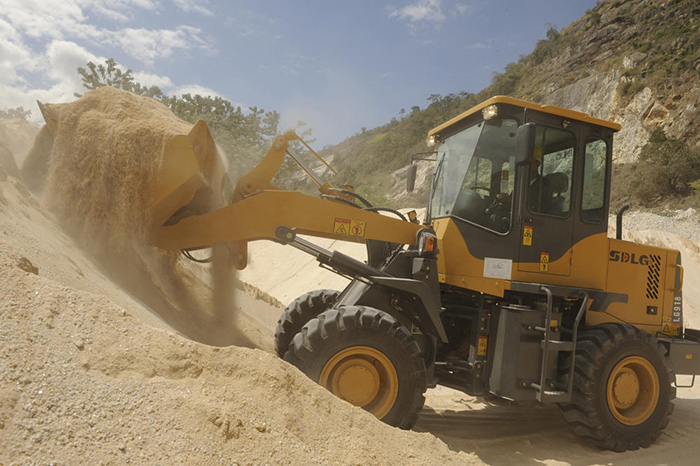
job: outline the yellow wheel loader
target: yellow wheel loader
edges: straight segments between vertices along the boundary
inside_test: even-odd
[[[181,150],[166,154],[152,204],[160,225],[153,231],[152,243],[162,248],[189,251],[225,242],[239,268],[245,267],[247,241],[266,239],[289,245],[316,257],[320,265],[352,279],[344,290],[313,290],[291,303],[279,320],[275,342],[277,353],[334,394],[395,426],[410,429],[423,405],[425,389],[441,384],[475,395],[488,393],[508,400],[558,403],[575,433],[602,447],[619,451],[649,446],[667,425],[676,389],[677,374],[700,375],[700,331],[683,327],[681,288],[684,276],[679,251],[623,241],[620,211],[616,238],[608,237],[613,135],[621,126],[574,111],[505,97],[494,97],[430,131],[435,166],[425,220],[420,224],[414,215],[374,207],[346,186],[337,188],[321,179],[289,146],[299,138],[291,132],[278,137],[261,163],[241,179],[224,207],[200,201],[223,189],[223,171],[211,169],[214,157],[201,155],[216,150],[208,133],[182,141]],[[282,190],[270,184],[287,154],[292,157],[319,185],[320,197]],[[309,235],[365,243],[369,252],[365,262],[317,246]],[[408,169],[410,186],[416,170]],[[193,129],[205,133],[203,123]]]

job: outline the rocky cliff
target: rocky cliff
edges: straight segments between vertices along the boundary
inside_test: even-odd
[[[683,140],[690,146],[700,147],[699,115],[700,95],[700,3],[695,0],[661,1],[652,0],[602,1],[585,16],[562,30],[556,40],[562,43],[554,57],[539,64],[532,70],[543,84],[535,93],[541,97],[541,102],[570,108],[619,122],[623,127],[616,139],[615,161],[624,163],[635,161],[651,130],[659,126],[671,137]],[[524,92],[531,83],[523,81],[515,93]],[[574,76],[583,76],[570,82]]]

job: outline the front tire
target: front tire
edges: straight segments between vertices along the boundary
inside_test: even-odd
[[[612,323],[593,327],[583,332],[577,344],[574,388],[571,402],[561,405],[564,416],[576,434],[591,441],[600,447],[616,451],[636,450],[640,447],[647,447],[656,440],[668,423],[669,417],[673,410],[673,404],[671,400],[675,398],[675,389],[671,384],[674,378],[665,347],[649,334],[635,327],[626,324]]]
[[[282,314],[277,324],[275,331],[274,340],[275,350],[279,357],[283,358],[289,347],[289,345],[294,337],[302,328],[306,323],[323,312],[331,308],[337,300],[340,292],[336,290],[324,289],[309,292],[302,295],[289,304]]]
[[[370,412],[387,424],[406,429],[412,428],[417,419],[417,414],[425,402],[424,393],[426,389],[426,369],[420,348],[408,330],[392,316],[382,311],[362,306],[348,306],[338,309],[330,309],[309,322],[295,337],[285,358],[312,379],[339,397]]]

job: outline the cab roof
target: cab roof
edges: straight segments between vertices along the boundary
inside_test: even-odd
[[[519,107],[531,109],[542,112],[563,117],[568,119],[577,120],[585,123],[609,128],[619,132],[621,125],[610,121],[594,118],[585,113],[571,110],[551,105],[541,105],[528,101],[505,96],[494,96],[461,114],[438,126],[429,131],[428,136],[432,136],[439,133],[455,124],[480,111],[486,107],[493,104],[507,104]]]

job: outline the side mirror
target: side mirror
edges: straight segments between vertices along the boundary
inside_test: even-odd
[[[413,192],[415,185],[417,169],[417,165],[412,163],[408,168],[407,173],[407,180],[406,189],[408,193]]]
[[[515,163],[519,164],[526,161],[533,156],[533,151],[535,142],[536,126],[534,123],[527,123],[518,127],[517,131],[516,142]]]

